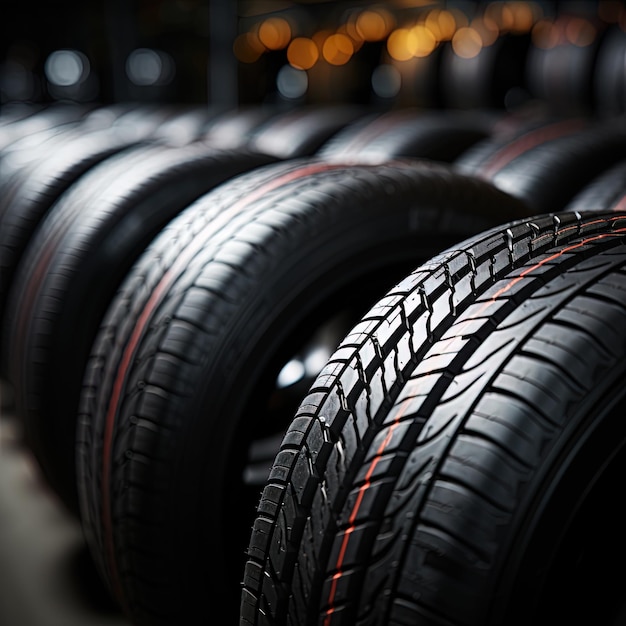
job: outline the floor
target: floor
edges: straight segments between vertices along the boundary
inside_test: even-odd
[[[82,534],[79,521],[66,511],[41,479],[36,463],[20,441],[19,421],[13,415],[10,390],[0,380],[0,626],[129,626],[130,622],[125,619],[108,595],[94,567]]]

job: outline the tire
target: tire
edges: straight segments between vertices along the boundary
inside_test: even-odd
[[[243,151],[217,151],[199,143],[183,147],[139,146],[111,157],[85,174],[51,208],[32,237],[17,268],[13,287],[8,294],[2,341],[2,363],[7,379],[14,385],[16,412],[23,427],[25,438],[50,485],[70,512],[79,515],[75,463],[75,431],[82,378],[90,349],[107,306],[126,273],[154,236],[177,214],[203,194],[235,175],[274,161],[271,157]]]
[[[525,202],[529,208],[529,214],[540,214],[563,210],[576,194],[601,173],[623,159],[626,148],[626,120],[617,120],[593,123],[582,118],[571,118],[537,124],[533,119],[529,130],[523,123],[511,136],[507,133],[479,142],[455,161],[455,166],[463,173],[477,176]]]
[[[114,155],[137,145],[137,140],[107,131],[93,131],[83,135],[73,134],[71,139],[66,137],[51,139],[50,154],[55,158],[33,158],[12,177],[5,191],[5,196],[0,202],[0,322],[4,316],[5,302],[13,281],[16,269],[33,234],[55,201],[83,175],[99,163]]]
[[[287,363],[301,351],[331,353],[342,333],[393,280],[437,249],[524,209],[521,203],[485,183],[459,175],[444,166],[406,160],[378,166],[333,164],[316,159],[300,159],[256,169],[216,188],[182,213],[158,236],[130,271],[106,313],[87,366],[80,406],[77,444],[79,492],[84,532],[102,576],[130,619],[137,624],[185,624],[217,602],[225,611],[222,623],[236,623],[244,552],[260,488],[268,475],[273,436],[283,431],[301,398],[300,389],[276,384]],[[271,449],[262,473],[248,455],[250,447],[258,451],[265,446]]]
[[[534,147],[556,139],[574,134],[591,127],[591,121],[585,118],[564,118],[557,116],[548,116],[542,111],[533,110],[501,115],[490,136],[483,141],[478,142],[457,159],[456,165],[466,173],[486,178],[507,165],[517,156]]]
[[[624,603],[622,579],[611,566],[626,554],[622,521],[605,510],[621,484],[625,468],[626,352],[626,214],[611,212],[565,213],[517,221],[468,240],[423,264],[388,292],[344,338],[302,401],[287,430],[261,498],[251,536],[243,585],[240,626],[291,624],[477,625],[575,623],[613,624]]]
[[[553,113],[563,116],[590,116],[595,113],[593,84],[597,54],[602,37],[598,32],[602,27],[600,21],[572,13],[568,13],[564,10],[552,19],[546,19],[537,24],[533,33],[533,43],[528,50],[526,69],[528,87],[533,97],[544,103],[547,109]]]
[[[275,107],[264,105],[244,105],[224,112],[212,119],[205,130],[202,140],[206,143],[217,148],[226,150],[239,149],[249,149],[249,143],[257,130],[277,114]]]
[[[16,102],[3,104],[0,110],[0,150],[11,141],[14,136],[20,136],[20,131],[21,123],[42,110],[43,105],[36,105],[32,103]]]
[[[78,123],[89,115],[92,109],[90,105],[66,104],[54,104],[45,106],[33,105],[33,113],[6,126],[3,126],[0,135],[0,155],[15,142],[26,136],[45,130],[49,130],[62,127],[67,125],[71,126]]]
[[[72,142],[84,142],[87,134],[100,132],[123,138],[128,145],[147,140],[172,145],[182,145],[201,138],[212,117],[217,115],[217,110],[193,107],[151,106],[128,103],[94,107],[70,105],[47,107],[16,126],[6,143],[0,141],[0,160],[1,168],[0,184],[4,185],[14,177],[17,172],[24,171],[27,166],[40,166],[45,160],[54,161],[57,150]],[[7,202],[2,187],[3,195],[1,200],[4,206]]]
[[[621,211],[626,210],[626,159],[613,166],[598,176],[577,194],[567,207],[568,211],[583,211],[587,209]]]
[[[444,107],[452,109],[505,111],[520,108],[530,97],[527,86],[525,69],[527,56],[530,45],[530,36],[526,34],[508,34],[501,35],[490,45],[481,47],[480,52],[471,58],[464,58],[455,53],[451,44],[447,41],[442,48],[440,79]]]
[[[201,141],[217,117],[224,113],[224,109],[217,105],[206,106],[194,105],[168,105],[160,104],[155,105],[156,109],[152,117],[145,115],[146,104],[137,108],[137,113],[144,118],[144,123],[146,116],[153,123],[153,129],[145,131],[145,136],[173,147],[180,147],[196,141]]]
[[[119,105],[97,107],[89,111],[73,106],[46,108],[19,124],[12,141],[0,149],[0,213],[4,212],[14,196],[31,174],[31,170],[47,163],[48,168],[52,168],[59,150],[63,151],[67,159],[67,145],[76,142],[89,145],[86,135],[96,133],[96,137],[109,133],[111,137],[122,136],[127,145],[146,139],[146,135],[154,129],[155,122],[150,115],[138,115],[137,105]],[[98,145],[102,140],[98,138],[94,144]],[[61,117],[64,112],[67,119]]]
[[[206,130],[217,116],[223,112],[223,108],[216,105],[207,106],[155,103],[140,103],[120,103],[99,109],[106,113],[112,113],[116,116],[115,126],[123,131],[128,138],[132,137],[136,140],[147,139],[175,147],[185,145],[193,141],[201,139]],[[91,119],[97,119],[98,115],[91,115]]]
[[[594,69],[592,83],[593,81],[594,108],[597,116],[604,119],[610,119],[626,113],[626,73],[623,68],[626,64],[626,33],[619,25],[613,25],[608,27],[599,47]]]
[[[488,138],[498,116],[479,113],[467,113],[451,111],[424,111],[417,109],[407,108],[392,111],[379,115],[363,124],[355,123],[346,127],[332,138],[316,153],[317,157],[332,160],[356,159],[361,162],[380,163],[398,157],[415,157],[450,163],[479,141]]]
[[[0,152],[0,185],[3,195],[0,199],[3,207],[10,201],[6,196],[6,190],[19,175],[20,171],[24,171],[29,165],[35,162],[50,149],[54,150],[57,145],[68,137],[72,137],[75,130],[80,127],[80,122],[73,120],[66,123],[53,126],[49,128],[41,128],[29,133],[20,134],[12,139]]]
[[[250,150],[270,155],[282,160],[293,159],[312,156],[341,129],[358,120],[365,112],[359,106],[340,105],[308,105],[285,111],[277,114],[259,126],[250,138],[248,146]]]
[[[153,145],[175,147],[180,147],[198,140],[211,114],[203,109],[170,107],[121,106],[98,112],[70,132],[53,134],[43,145],[30,145],[31,156],[19,157],[18,162],[27,164],[18,166],[9,181],[0,200],[0,326],[4,315],[4,303],[11,286],[17,266],[33,234],[56,200],[91,169],[114,155]],[[112,117],[115,122],[107,128],[106,121]],[[259,159],[259,163],[275,159]]]

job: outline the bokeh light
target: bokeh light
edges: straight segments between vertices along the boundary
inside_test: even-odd
[[[591,45],[596,40],[597,31],[594,25],[584,18],[573,17],[567,21],[564,30],[565,38],[568,42],[576,46],[583,47]]]
[[[85,54],[77,50],[65,49],[52,52],[46,59],[44,69],[47,80],[52,84],[59,87],[68,87],[77,85],[86,80],[90,72],[90,64],[88,59]]]
[[[560,34],[558,29],[552,20],[546,18],[539,21],[535,24],[531,32],[532,41],[535,46],[541,49],[549,49],[554,47],[560,43]]]
[[[172,80],[175,74],[175,65],[171,56],[167,53],[163,51],[149,48],[139,48],[132,51],[129,55],[126,62],[126,72],[128,77],[131,82],[138,86],[157,86],[169,84]]]
[[[324,59],[329,63],[333,65],[345,65],[350,59],[354,52],[354,47],[350,38],[346,35],[337,33],[329,36],[323,43],[322,51]]]
[[[279,17],[270,17],[261,23],[258,30],[258,36],[262,44],[269,50],[279,50],[285,48],[289,44],[292,34],[290,24],[286,19]]]
[[[233,43],[233,51],[237,59],[243,63],[253,63],[257,61],[266,49],[264,45],[261,42],[256,32],[247,32],[238,35]]]
[[[568,16],[556,21],[545,19],[538,21],[534,26],[532,30],[532,38],[533,42],[538,48],[549,49],[562,45],[574,45],[580,47],[585,47],[591,45],[596,39],[598,33],[596,27],[588,20],[582,17]]]
[[[373,92],[380,98],[393,98],[400,92],[402,81],[401,75],[397,68],[389,64],[381,64],[375,68],[372,73],[371,82]]]
[[[457,30],[452,39],[452,48],[455,54],[460,57],[466,59],[470,59],[476,57],[480,52],[483,46],[482,38],[476,30],[470,27],[463,27]]]
[[[442,9],[432,9],[426,16],[424,24],[433,34],[438,41],[444,41],[452,39],[457,27],[456,21],[453,13],[450,11]]]
[[[472,20],[470,26],[479,33],[484,46],[490,46],[497,41],[499,34],[499,30],[498,26],[494,20],[488,17],[478,16]]]
[[[308,88],[308,78],[306,72],[295,68],[290,65],[285,65],[278,71],[276,84],[279,92],[284,98],[292,100],[298,99],[304,96]]]
[[[393,26],[394,22],[393,18],[389,12],[381,8],[365,10],[358,15],[355,26],[357,32],[364,41],[379,41],[385,38]]]
[[[417,38],[413,29],[405,28],[398,28],[391,33],[387,41],[387,49],[390,56],[397,61],[406,61],[412,58],[417,50]]]
[[[532,6],[526,2],[519,1],[515,2],[510,2],[509,5],[512,15],[511,31],[515,33],[525,33],[530,32],[535,22],[535,18]]]
[[[317,46],[313,40],[305,37],[299,37],[292,40],[287,50],[287,57],[290,64],[296,69],[305,70],[309,69],[315,65],[319,58],[319,51]]]
[[[421,24],[417,24],[412,28],[412,32],[415,38],[415,40],[411,42],[413,46],[413,56],[418,57],[425,57],[432,53],[437,46],[437,40],[435,36],[429,28]]]

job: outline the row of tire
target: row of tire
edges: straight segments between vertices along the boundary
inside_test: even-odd
[[[443,106],[447,108],[516,108],[535,99],[559,114],[609,117],[626,113],[623,63],[626,50],[626,23],[623,6],[612,5],[616,12],[612,21],[608,22],[600,18],[601,8],[597,3],[581,3],[576,10],[547,5],[542,8],[546,11],[544,18],[535,22],[530,32],[503,31],[493,43],[481,47],[475,55],[457,54],[450,42],[438,47],[435,54],[419,60],[414,88],[426,106]],[[478,10],[478,15],[490,20],[489,9],[506,13],[506,3],[495,3]]]
[[[283,112],[260,107],[224,111],[121,105],[110,107],[17,107],[0,118],[0,352],[3,378],[11,385],[24,438],[52,489],[80,521],[100,576],[133,623],[151,625],[220,620],[239,624],[516,624],[580,618],[613,625],[623,609],[621,580],[609,566],[626,548],[613,503],[623,462],[626,350],[626,120],[561,117],[530,112],[392,110],[384,112],[351,107],[305,107]]]

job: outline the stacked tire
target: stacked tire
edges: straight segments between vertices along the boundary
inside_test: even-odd
[[[626,283],[626,188],[623,99],[605,85],[597,90],[599,116],[578,115],[584,108],[569,100],[575,115],[553,116],[506,116],[491,137],[469,148],[454,164],[457,171],[482,179],[525,202],[529,216],[504,223],[458,243],[420,265],[385,293],[347,333],[308,390],[285,433],[261,497],[249,543],[240,609],[240,625],[341,624],[495,625],[586,621],[604,625],[624,624],[626,613],[621,581],[612,564],[626,552],[621,523],[609,504],[621,484],[625,463]],[[623,81],[623,71],[600,66],[593,78],[610,75],[613,86]],[[552,64],[562,52],[533,52],[533,63]],[[612,48],[624,35],[612,30],[605,40]],[[574,59],[594,52],[576,49]],[[590,75],[576,75],[576,88]]]
[[[148,133],[137,137],[91,127],[82,120],[50,131],[50,151],[37,153],[13,144],[5,159],[13,164],[5,185],[12,191],[1,215],[8,227],[3,245],[7,297],[3,301],[2,367],[15,392],[15,406],[27,443],[47,480],[64,505],[80,519],[103,578],[133,621],[170,623],[183,613],[192,618],[205,600],[202,590],[213,585],[216,599],[230,597],[230,607],[237,607],[246,533],[269,461],[302,393],[345,330],[390,280],[456,239],[501,219],[500,211],[523,215],[524,205],[490,186],[439,167],[432,157],[449,161],[490,132],[490,125],[478,117],[428,129],[418,110],[389,115],[365,136],[377,137],[380,164],[358,164],[356,155],[313,154],[334,137],[333,150],[346,151],[345,143],[364,142],[356,130],[334,138],[346,124],[360,129],[358,109],[315,109],[266,114],[255,129],[246,120],[228,149],[219,146],[218,126],[212,120],[205,135],[182,141]],[[142,360],[135,352],[140,336],[159,363],[180,358],[180,383],[167,374],[163,389],[165,405],[148,410],[147,417],[128,416],[138,442],[124,445],[127,415],[104,426],[99,409],[129,384]],[[278,383],[283,365],[300,350],[316,352],[318,364],[297,385]],[[161,300],[180,311],[178,317],[166,315],[166,335],[179,345],[170,356],[161,352],[162,330],[144,320],[160,313]],[[181,515],[179,504],[195,507],[211,484],[220,510],[238,511],[236,522],[207,508]],[[206,576],[205,560],[214,558],[222,550],[223,588]],[[200,393],[187,408],[173,408],[179,383]],[[152,480],[182,455],[191,463],[163,483]],[[179,512],[161,530],[151,518],[153,509]],[[260,400],[266,412],[251,424],[244,411]],[[204,402],[223,403],[213,419],[202,420]],[[198,304],[173,296],[181,287],[200,296]],[[268,277],[284,265],[286,272],[266,295]],[[219,311],[215,338],[201,321]],[[189,411],[188,426],[178,433],[172,418]],[[234,370],[224,377],[221,358],[231,352]],[[210,278],[194,277],[192,268],[205,265]],[[227,546],[239,544],[240,560],[229,557]],[[260,460],[247,460],[248,449],[263,450]],[[130,472],[134,478],[108,481],[112,474]],[[207,444],[218,448],[208,465],[205,458]],[[121,466],[111,444],[123,446]],[[131,560],[120,575],[114,563]],[[238,477],[232,489],[226,489],[230,473]],[[421,161],[402,156],[387,164],[394,155],[420,155]],[[153,385],[137,384],[152,398]],[[300,143],[282,141],[295,131]],[[192,347],[201,357],[199,364],[187,350]],[[195,520],[193,527],[180,528],[183,520]],[[187,573],[168,581],[172,570]],[[228,334],[222,328],[231,319],[234,325]],[[238,114],[225,115],[232,126]],[[201,448],[184,453],[187,444]],[[244,342],[246,327],[254,332]]]
[[[620,522],[606,508],[623,476],[626,351],[626,214],[606,207],[600,211],[569,211],[511,223],[471,238],[421,266],[387,293],[346,336],[304,398],[286,433],[261,498],[249,546],[241,608],[241,624],[342,624],[362,622],[388,624],[529,624],[581,619],[599,624],[621,624],[625,614],[622,589],[612,564],[626,548]]]
[[[221,605],[224,623],[260,624],[526,624],[578,618],[613,625],[626,613],[609,562],[626,551],[619,523],[597,513],[615,491],[623,466],[626,330],[626,125],[613,72],[584,65],[586,78],[611,75],[610,103],[590,115],[584,105],[558,115],[546,83],[528,81],[547,105],[503,112],[491,92],[476,110],[371,110],[345,106],[230,111],[112,108],[15,111],[1,124],[0,297],[2,374],[12,387],[26,442],[60,502],[78,518],[102,580],[132,623],[147,626],[196,623]],[[523,41],[521,64],[545,78],[552,56]],[[449,97],[464,90],[464,74],[457,67],[446,87]],[[602,47],[625,45],[613,33],[598,43],[597,62],[609,63]],[[486,54],[482,73],[498,68],[498,46]],[[579,602],[566,606],[573,589]]]

